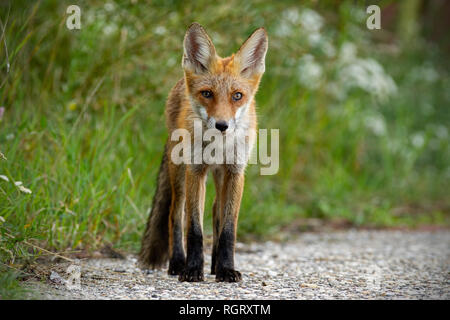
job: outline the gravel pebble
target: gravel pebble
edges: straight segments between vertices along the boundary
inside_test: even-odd
[[[262,243],[237,244],[235,266],[244,275],[240,283],[215,283],[215,277],[209,274],[210,266],[210,254],[205,254],[205,281],[201,283],[178,282],[177,277],[168,276],[165,269],[145,272],[136,267],[136,256],[130,254],[124,259],[91,259],[82,261],[80,285],[70,289],[65,284],[49,281],[45,283],[32,282],[30,285],[42,293],[42,299],[219,299],[224,300],[247,299],[450,299],[450,231],[422,232],[349,230],[345,231],[322,233],[305,233],[292,240],[282,243],[278,243],[270,241]]]

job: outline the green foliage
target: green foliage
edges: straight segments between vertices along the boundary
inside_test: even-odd
[[[20,286],[18,280],[20,274],[12,271],[4,270],[4,268],[0,266],[0,300],[5,300],[22,299],[31,294],[32,293]]]
[[[155,180],[166,136],[164,105],[169,90],[182,75],[180,64],[183,38],[187,26],[194,20],[206,26],[220,54],[224,56],[236,50],[254,29],[262,25],[269,31],[270,44],[265,75],[257,96],[260,128],[280,128],[280,170],[276,176],[259,176],[259,166],[248,167],[238,235],[271,235],[297,218],[344,219],[356,225],[385,226],[432,224],[448,225],[449,153],[449,84],[446,60],[438,48],[420,40],[407,49],[375,37],[384,31],[366,30],[364,8],[349,0],[340,6],[309,3],[263,1],[247,2],[231,0],[226,2],[197,1],[188,4],[181,1],[154,1],[144,4],[127,1],[105,4],[101,1],[80,1],[82,30],[68,30],[65,25],[65,11],[70,1],[12,1],[0,7],[11,68],[6,74],[6,48],[1,44],[0,106],[6,109],[0,124],[0,150],[8,160],[0,159],[0,174],[10,180],[0,179],[0,257],[6,262],[35,253],[23,240],[36,241],[47,248],[95,248],[106,241],[137,251],[155,186]],[[214,191],[209,180],[205,229],[210,232],[210,212]]]

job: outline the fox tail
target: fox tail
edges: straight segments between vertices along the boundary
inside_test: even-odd
[[[144,235],[142,239],[141,249],[139,255],[139,263],[142,269],[153,269],[163,267],[166,263],[169,257],[169,214],[172,197],[172,193],[169,175],[168,143],[166,144],[157,179],[157,188],[153,200]]]

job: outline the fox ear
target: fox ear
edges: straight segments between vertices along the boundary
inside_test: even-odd
[[[214,58],[215,60],[216,52],[215,47],[204,29],[199,23],[194,23],[189,26],[184,39],[184,53],[182,63],[183,68],[186,70],[197,73],[202,73],[207,71]]]
[[[240,70],[241,75],[248,77],[264,73],[265,69],[265,58],[268,47],[268,37],[266,32],[264,28],[259,28],[253,32],[251,36],[246,40],[239,50],[235,57],[239,62]]]

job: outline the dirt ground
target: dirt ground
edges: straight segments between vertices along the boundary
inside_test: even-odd
[[[179,282],[177,278],[167,275],[166,269],[144,272],[136,267],[136,255],[111,255],[116,258],[91,258],[54,264],[46,266],[48,278],[44,281],[28,281],[27,285],[42,299],[219,299],[223,300],[250,299],[450,299],[450,231],[443,230],[431,231],[389,231],[348,230],[328,232],[306,232],[286,242],[237,243],[236,252],[236,268],[244,275],[240,283],[217,283],[210,273],[210,252],[205,255],[205,281],[201,283]]]

